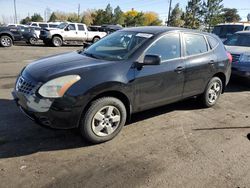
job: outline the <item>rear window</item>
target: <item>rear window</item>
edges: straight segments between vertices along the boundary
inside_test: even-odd
[[[185,51],[185,55],[187,56],[199,54],[204,53],[208,51],[208,47],[205,39],[204,36],[196,34],[184,34]]]
[[[244,30],[244,26],[242,25],[218,25],[220,26],[215,26],[212,32],[213,33],[215,34],[221,38],[227,38],[233,34],[238,31],[242,31]]]
[[[212,37],[208,36],[207,35],[207,39],[211,48],[212,49],[213,49],[219,44],[218,40]]]

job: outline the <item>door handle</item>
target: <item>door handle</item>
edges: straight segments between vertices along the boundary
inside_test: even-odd
[[[180,66],[178,67],[174,70],[175,72],[180,73],[184,70],[184,67]]]
[[[215,63],[215,62],[216,61],[212,60],[207,64],[212,65],[216,64]]]

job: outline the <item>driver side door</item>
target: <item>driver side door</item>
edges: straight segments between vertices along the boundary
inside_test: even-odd
[[[156,40],[146,51],[143,55],[157,55],[161,57],[161,61],[160,65],[146,65],[139,69],[135,69],[135,79],[136,97],[135,99],[136,103],[137,111],[148,109],[159,106],[176,101],[181,99],[182,97],[184,82],[184,71],[185,65],[183,60],[181,57],[181,42],[179,33],[171,33],[163,36]]]
[[[64,34],[65,32],[64,39],[69,41],[72,40],[78,40],[76,39],[77,35],[77,32],[75,24],[69,24],[65,29]]]

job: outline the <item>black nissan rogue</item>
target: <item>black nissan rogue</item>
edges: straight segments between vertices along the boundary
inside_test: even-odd
[[[229,80],[231,72],[231,55],[227,53],[221,41],[215,35],[181,28],[161,27],[138,27],[120,30],[104,38],[90,46],[85,50],[66,53],[40,59],[30,64],[22,70],[17,80],[13,95],[17,104],[24,113],[33,120],[40,124],[54,128],[66,129],[71,128],[79,128],[84,138],[93,143],[100,143],[111,139],[119,133],[126,122],[133,113],[164,105],[190,97],[197,96],[206,108],[214,105],[225,88]]]

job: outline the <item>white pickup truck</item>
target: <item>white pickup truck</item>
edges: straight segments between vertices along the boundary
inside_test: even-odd
[[[82,44],[85,42],[95,42],[107,35],[107,32],[89,31],[86,25],[81,23],[61,23],[61,24],[56,27],[58,28],[45,28],[41,30],[39,38],[47,45],[51,44],[56,47],[62,46],[64,44]]]

